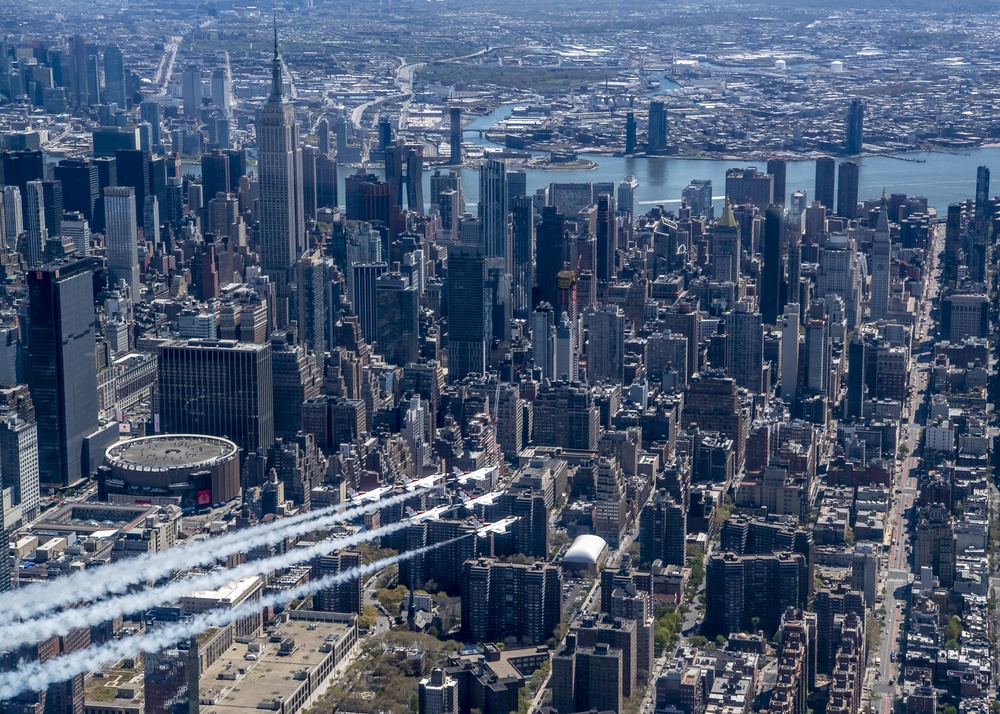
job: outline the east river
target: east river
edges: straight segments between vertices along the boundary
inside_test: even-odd
[[[923,197],[944,216],[948,204],[974,197],[977,166],[997,167],[992,195],[1000,194],[1000,145],[961,152],[925,152],[901,154],[896,158],[885,156],[860,157],[853,159],[861,165],[859,195],[860,200],[879,198],[883,191]],[[624,157],[579,154],[597,165],[593,170],[527,170],[527,189],[529,194],[553,182],[613,182],[617,185],[626,175],[634,175],[638,182],[638,203],[643,212],[653,205],[662,204],[670,210],[680,206],[682,189],[694,179],[711,179],[718,213],[724,198],[725,174],[727,168],[756,165],[763,172],[767,161],[741,161],[729,159],[699,159],[668,157]],[[813,160],[788,160],[786,185],[787,191],[805,190],[809,201],[814,200],[815,164]],[[499,146],[479,136],[479,131],[488,129],[511,114],[514,105],[503,105],[491,114],[477,118],[465,127],[465,142],[494,148]],[[468,211],[474,212],[479,192],[478,169],[461,169],[463,189]],[[341,165],[338,172],[338,198],[342,208],[344,204],[344,177],[357,170]],[[425,201],[429,199],[430,171],[423,171]],[[185,173],[200,174],[200,164],[185,164]],[[372,172],[381,175],[382,169],[373,167]]]

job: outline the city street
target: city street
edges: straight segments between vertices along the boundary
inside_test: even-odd
[[[869,667],[875,668],[875,685],[872,689],[873,696],[878,699],[878,711],[882,714],[890,714],[897,693],[896,683],[901,667],[899,642],[904,637],[908,589],[912,576],[909,560],[910,546],[909,527],[915,517],[917,490],[917,480],[912,471],[918,464],[922,429],[920,425],[924,419],[932,359],[934,332],[930,316],[933,300],[937,296],[939,272],[936,265],[931,270],[924,288],[919,321],[915,329],[918,347],[910,357],[910,400],[908,406],[908,419],[903,423],[901,444],[905,444],[907,451],[906,456],[900,463],[899,476],[895,483],[891,510],[887,522],[888,557],[884,564],[885,581],[883,605],[886,613],[882,626],[882,637],[878,656],[881,663],[876,667],[874,662],[869,662]],[[936,231],[927,260],[935,264],[940,235]],[[892,661],[892,651],[897,653],[897,661]],[[930,353],[927,359],[923,359],[924,353]]]

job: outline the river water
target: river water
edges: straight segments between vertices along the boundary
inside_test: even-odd
[[[1000,167],[1000,146],[977,149],[961,153],[905,153],[906,161],[883,156],[854,159],[861,165],[859,195],[860,200],[879,198],[884,188],[888,194],[901,193],[911,196],[923,196],[943,215],[948,204],[974,197],[977,166]],[[669,208],[679,206],[682,189],[693,179],[711,179],[716,200],[717,216],[724,199],[725,173],[729,167],[757,165],[763,171],[767,162],[661,157],[620,157],[580,154],[598,165],[594,170],[527,171],[527,189],[529,194],[551,182],[619,182],[627,175],[635,176],[639,184],[637,200],[643,211],[654,205],[663,204]],[[794,161],[788,160],[786,190],[805,190],[809,201],[813,201],[815,184],[815,162],[811,160]],[[478,135],[478,131],[488,129],[512,113],[516,105],[502,105],[489,115],[478,117],[466,126],[464,137],[466,142],[494,148],[499,146]],[[478,169],[462,169],[463,191],[469,210],[474,212],[479,196]],[[344,205],[344,177],[355,170],[342,166],[338,172],[340,205]],[[424,196],[429,199],[430,171],[424,171]],[[200,165],[185,165],[185,172],[200,174]],[[991,194],[1000,194],[1000,175],[997,176]],[[373,169],[374,174],[382,174],[381,169]]]
[[[638,181],[638,202],[642,207],[659,204],[679,205],[682,190],[693,179],[711,179],[719,209],[724,196],[726,170],[730,167],[756,165],[763,171],[767,162],[743,162],[728,160],[657,157],[619,157],[582,155],[598,164],[596,169],[589,171],[527,171],[527,188],[529,193],[552,182],[619,182],[627,175],[634,175]],[[871,157],[856,159],[861,166],[859,196],[861,200],[880,197],[884,187],[888,194],[903,193],[909,196],[923,196],[943,214],[946,206],[950,203],[974,197],[977,166],[1000,166],[1000,146],[969,151],[968,155],[937,153],[906,154],[907,158],[924,159],[926,163],[915,163],[883,157]],[[815,161],[788,162],[786,185],[789,192],[799,189],[805,190],[809,201],[813,201],[815,184]],[[462,172],[463,188],[467,203],[478,202],[478,171],[465,168]]]
[[[859,195],[860,200],[880,197],[884,188],[888,194],[903,193],[909,196],[923,196],[944,215],[947,204],[974,197],[977,166],[1000,166],[1000,147],[988,147],[960,153],[941,153],[921,152],[902,155],[906,160],[888,157],[864,157],[853,159],[861,165]],[[529,193],[552,182],[619,182],[627,175],[634,175],[639,182],[638,204],[645,207],[662,204],[669,207],[679,205],[682,189],[694,178],[711,179],[719,210],[724,197],[726,169],[733,167],[757,165],[763,172],[766,162],[660,157],[620,157],[580,154],[598,165],[591,171],[527,171],[527,187]],[[786,186],[788,192],[800,189],[805,190],[809,201],[813,201],[815,184],[815,160],[792,161],[788,160]],[[503,105],[489,115],[475,119],[466,128],[465,141],[494,148],[499,145],[478,136],[478,131],[487,129],[511,115],[515,105]],[[462,169],[463,189],[468,204],[478,202],[478,170]],[[1000,193],[1000,176],[993,193]]]

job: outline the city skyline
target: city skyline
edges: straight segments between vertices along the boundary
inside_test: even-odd
[[[997,709],[997,439],[1000,197],[992,186],[995,28],[986,9],[913,5],[878,14],[860,6],[650,6],[469,2],[315,3],[268,8],[98,1],[24,7],[0,20],[0,714],[388,711],[415,714],[967,714]]]

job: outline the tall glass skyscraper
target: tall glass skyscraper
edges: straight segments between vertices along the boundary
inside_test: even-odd
[[[95,320],[92,265],[89,259],[38,267],[28,273],[28,291],[29,297],[27,335],[28,349],[28,381],[38,425],[39,472],[42,487],[65,488],[87,476],[82,467],[83,440],[98,428],[97,372],[95,354]]]
[[[506,166],[503,161],[495,159],[487,159],[480,171],[480,193],[479,216],[482,222],[483,238],[487,257],[503,257],[506,261],[508,272],[510,272],[512,255],[507,227],[507,217],[508,207],[506,173]]]
[[[470,373],[485,374],[488,352],[488,342],[493,337],[492,308],[487,280],[486,260],[479,246],[467,245],[449,245],[448,250],[448,269],[447,274],[448,296],[448,341],[449,379],[453,381],[461,379]]]
[[[123,110],[128,108],[128,98],[123,54],[117,44],[112,44],[107,47],[104,55],[105,93],[105,104],[115,104]]]
[[[132,299],[137,301],[140,293],[140,276],[138,260],[137,211],[135,193],[133,187],[109,187],[104,190],[106,225],[106,239],[109,286],[114,287],[123,279],[131,292]]]

